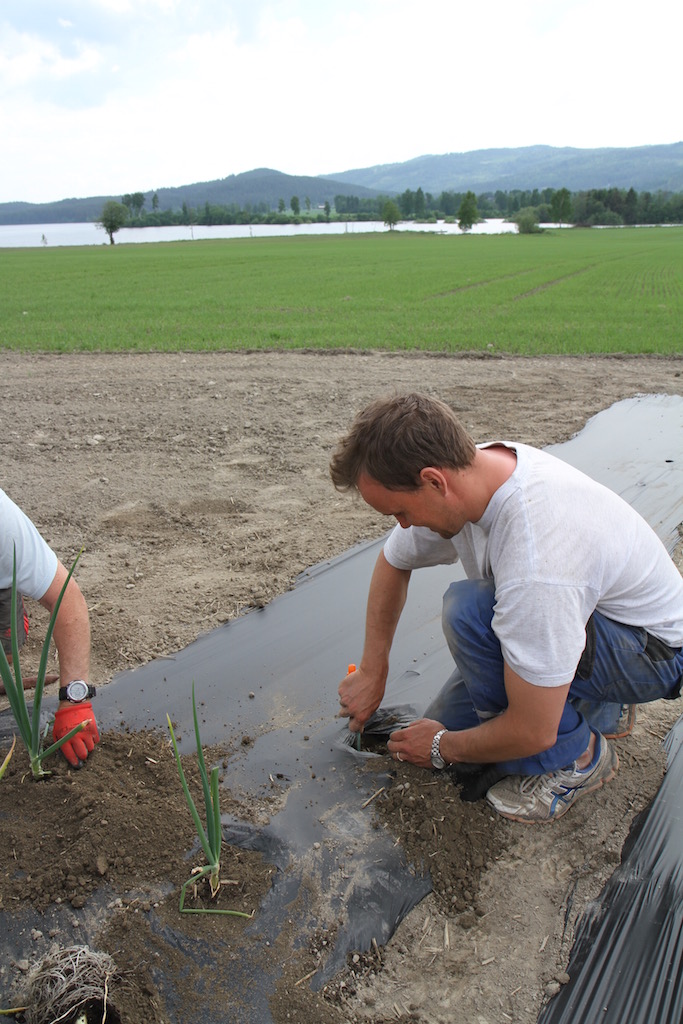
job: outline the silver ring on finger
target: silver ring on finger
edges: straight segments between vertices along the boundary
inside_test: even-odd
[[[400,752],[397,752],[397,757],[398,761],[403,762],[403,758],[401,756]]]

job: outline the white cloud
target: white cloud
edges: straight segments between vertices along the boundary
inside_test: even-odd
[[[3,84],[3,93],[20,93],[23,88],[37,84],[42,84],[49,88],[49,84],[91,72],[99,67],[102,59],[101,55],[95,47],[76,43],[74,56],[66,56],[51,42],[23,33],[9,33],[3,37],[3,46],[0,55],[0,80]]]
[[[180,6],[180,0],[90,0],[94,5],[105,11],[120,15],[132,15],[139,14],[145,10],[158,11],[164,14],[170,14]]]
[[[651,0],[646,13],[630,13],[614,0],[518,0],[491,0],[485,7],[427,0],[418,5],[402,0],[175,0],[62,0],[57,17],[51,0],[40,0],[18,9],[12,24],[0,14],[0,129],[4,158],[0,173],[0,200],[44,201],[72,195],[116,194],[221,177],[264,165],[295,174],[317,174],[409,159],[424,154],[543,143],[581,147],[634,145],[676,141],[681,136],[678,119],[680,10],[678,0]]]

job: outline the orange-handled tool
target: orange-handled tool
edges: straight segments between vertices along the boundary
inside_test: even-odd
[[[361,747],[361,733],[357,731],[355,742],[356,749],[360,751]],[[348,674],[353,674],[356,670],[356,665],[351,662],[348,666]]]

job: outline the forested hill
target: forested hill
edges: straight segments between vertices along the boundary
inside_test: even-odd
[[[633,188],[637,191],[683,191],[683,141],[674,144],[624,148],[601,148],[595,149],[557,148],[543,145],[508,149],[490,149],[440,155],[425,155],[402,163],[388,164],[330,174],[329,178],[370,188],[386,193],[418,189],[435,194],[445,191],[463,192],[470,189],[476,193],[551,188],[566,188],[573,192],[601,188]]]
[[[143,191],[147,211],[152,210],[154,195],[160,210],[181,210],[184,204],[192,208],[203,208],[207,203],[218,206],[276,210],[282,199],[289,208],[292,196],[297,196],[303,210],[308,200],[313,208],[322,206],[328,201],[332,207],[336,195],[351,195],[367,198],[377,197],[378,193],[372,188],[333,181],[321,177],[291,176],[275,170],[262,168],[216,180],[175,187],[164,187]],[[22,202],[0,203],[0,224],[93,222],[100,216],[104,203],[111,198],[120,203],[122,196],[106,196],[72,198],[44,204],[34,204]],[[138,192],[139,183],[132,180],[130,192]]]
[[[406,162],[345,171],[320,177],[292,176],[272,169],[262,168],[216,180],[174,187],[142,188],[145,184],[131,179],[129,193],[143,194],[145,210],[175,210],[210,206],[232,207],[259,212],[278,209],[282,200],[287,208],[295,196],[303,209],[334,205],[335,196],[355,196],[362,200],[420,189],[425,193],[464,192],[470,189],[476,193],[503,191],[565,188],[572,192],[611,187],[653,192],[683,193],[683,142],[673,144],[630,148],[575,149],[544,146],[484,150],[414,158]],[[83,222],[97,220],[107,199],[121,200],[122,196],[101,195],[87,198],[73,198],[42,204],[19,202],[0,203],[0,224]]]

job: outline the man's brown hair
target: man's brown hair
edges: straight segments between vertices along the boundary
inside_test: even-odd
[[[335,489],[346,490],[356,487],[361,474],[366,474],[389,490],[414,490],[420,486],[419,474],[424,467],[463,469],[473,461],[476,449],[473,439],[463,427],[449,406],[440,400],[418,393],[409,393],[375,400],[357,415],[348,433],[340,439],[330,461],[330,473]]]

